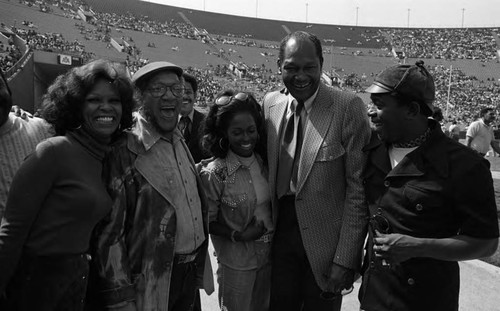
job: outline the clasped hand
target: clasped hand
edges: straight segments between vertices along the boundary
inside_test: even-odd
[[[416,252],[418,249],[418,239],[407,235],[399,234],[383,234],[376,230],[375,232],[375,236],[373,240],[374,244],[373,249],[376,257],[383,260],[388,264],[396,264],[407,260],[411,258],[416,257]]]
[[[267,229],[265,227],[263,222],[261,221],[257,221],[254,217],[252,220],[242,232],[236,232],[234,235],[234,239],[237,241],[252,241],[258,239],[265,233]]]
[[[355,271],[351,269],[333,263],[330,268],[328,275],[324,275],[327,277],[327,290],[328,292],[340,294],[344,289],[349,289],[353,286],[355,274]]]

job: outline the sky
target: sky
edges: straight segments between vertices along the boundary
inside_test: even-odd
[[[464,27],[500,27],[500,0],[142,0],[198,10],[235,15],[309,23],[369,26],[404,27],[462,27],[462,22]]]

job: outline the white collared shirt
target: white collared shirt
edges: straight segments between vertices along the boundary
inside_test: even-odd
[[[304,119],[303,119],[301,123],[303,124],[302,131],[304,134],[309,120],[309,118],[308,117],[312,109],[312,105],[314,101],[317,96],[319,90],[319,86],[314,94],[310,97],[304,102],[305,114],[303,114]],[[289,93],[288,95],[287,112],[287,118],[292,112],[290,107],[293,100],[297,100]],[[298,117],[296,114],[295,116],[295,120],[296,122]]]

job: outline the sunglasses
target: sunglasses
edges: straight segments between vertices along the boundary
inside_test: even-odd
[[[379,214],[374,214],[376,215],[371,216],[369,220],[369,222],[370,226],[373,231],[374,234],[376,230],[383,234],[389,234],[391,230],[390,224],[389,222],[383,215]]]
[[[216,99],[215,104],[218,106],[224,106],[230,103],[232,99],[235,99],[240,101],[245,102],[248,100],[249,95],[246,93],[240,92],[242,93],[237,93],[237,94],[233,96],[229,96],[225,95],[220,97]]]

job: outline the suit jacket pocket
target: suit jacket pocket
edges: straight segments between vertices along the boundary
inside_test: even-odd
[[[338,144],[334,145],[322,145],[319,149],[316,158],[316,162],[320,162],[333,161],[338,158],[345,154],[345,150],[342,145]]]

